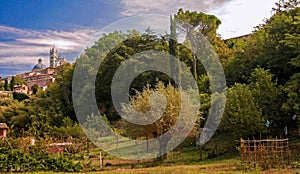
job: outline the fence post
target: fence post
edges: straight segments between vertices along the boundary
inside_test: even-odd
[[[100,150],[100,167],[102,170],[103,166],[102,154]]]

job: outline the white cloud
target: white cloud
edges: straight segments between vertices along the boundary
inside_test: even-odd
[[[157,1],[149,0],[121,0],[121,3],[123,7],[122,14],[125,16],[130,16],[140,14],[150,14],[148,13],[156,14],[169,15],[174,14],[181,8],[185,10],[198,11],[202,11],[207,12],[212,9],[219,7],[225,3],[231,1],[229,0],[176,0],[155,0]]]
[[[105,27],[102,31],[105,33],[110,33],[116,31],[121,31],[125,33],[129,30],[136,30],[140,32],[140,33],[144,33],[146,29],[150,27],[151,30],[154,30],[155,33],[159,35],[162,34],[167,34],[165,33],[169,31],[170,24],[169,26],[169,16],[165,15],[163,15],[141,14],[143,15],[136,15],[129,17],[124,18],[117,21]]]
[[[3,37],[5,34],[11,34],[25,36],[31,35],[33,32],[28,31],[15,28],[6,26],[1,26],[0,24],[0,32],[1,36],[3,33]]]
[[[95,35],[96,31],[91,29],[81,29],[68,32],[66,31],[58,31],[50,30],[44,31],[24,30],[6,26],[0,26],[0,70],[2,69],[9,72],[9,69],[20,69],[23,67],[23,72],[29,71],[31,70],[27,68],[37,63],[37,58],[42,58],[45,65],[47,65],[49,61],[49,49],[54,45],[58,48],[59,54],[62,55],[71,61],[75,59],[74,55],[78,55],[84,48],[90,39]],[[9,74],[4,74],[0,71],[0,75],[4,76]],[[12,73],[15,74],[16,72]]]
[[[255,29],[252,28],[262,23],[263,19],[271,17],[271,10],[277,0],[212,0],[155,0],[157,1],[149,0],[120,0],[122,7],[122,15],[127,16],[137,15],[142,14],[157,14],[168,15],[175,14],[180,7],[184,10],[203,12],[216,15],[222,22],[222,23],[218,31],[224,39],[229,38],[251,33]]]
[[[218,31],[224,39],[243,35],[251,33],[254,29],[254,27],[262,23],[264,19],[268,18],[272,15],[271,10],[277,0],[263,0],[265,1],[257,0],[233,0],[219,9],[213,10],[212,13],[218,17],[222,22],[222,23]]]

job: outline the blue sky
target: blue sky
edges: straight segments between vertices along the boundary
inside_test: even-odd
[[[184,10],[201,11],[216,15],[222,22],[218,32],[222,38],[228,38],[247,34],[252,32],[254,27],[261,23],[263,19],[271,16],[271,10],[277,0],[177,0],[25,0],[16,0],[12,1],[8,0],[0,0],[0,77],[4,77],[30,71],[33,65],[37,62],[38,58],[42,58],[45,64],[48,65],[49,49],[54,43],[58,49],[60,54],[65,57],[70,61],[74,61],[90,40],[96,37],[98,32],[104,27],[117,21],[132,16],[146,14],[170,15],[176,13],[179,8],[183,8]]]
[[[89,0],[25,0],[8,1],[2,0],[0,8],[1,24],[18,28],[26,29],[51,30],[60,30],[73,29],[74,27],[91,26],[103,26],[109,23],[114,21],[120,17],[120,5],[112,3],[105,3],[105,1]]]

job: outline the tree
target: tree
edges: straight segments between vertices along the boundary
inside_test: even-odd
[[[197,58],[195,53],[196,51],[196,47],[194,44],[193,38],[199,33],[203,34],[210,41],[216,41],[216,32],[221,22],[217,17],[213,15],[209,15],[202,12],[199,13],[195,11],[191,12],[189,11],[185,11],[184,13],[183,9],[179,9],[179,10],[175,16],[176,22],[178,23],[177,28],[181,31],[185,32],[186,33],[186,37],[185,39],[190,42],[191,50],[192,50],[194,66],[193,67],[194,72],[194,76],[197,82],[198,77],[197,68]],[[215,42],[216,44],[220,42]]]
[[[230,86],[234,85],[236,83],[247,83],[254,68],[256,68],[258,65],[256,58],[257,54],[258,54],[256,49],[257,47],[257,42],[256,38],[252,35],[242,37],[238,38],[234,38],[227,40],[226,41],[227,46],[230,48],[233,53],[233,57],[232,58],[228,60],[227,64],[224,68],[226,76],[227,85]],[[255,50],[252,49],[255,48]]]
[[[19,85],[23,84],[27,85],[27,82],[23,80],[20,76],[14,76],[14,83],[15,85]]]
[[[235,82],[244,83],[248,83],[248,78],[250,78],[252,71],[257,67],[261,67],[265,69],[270,69],[270,72],[276,76],[279,85],[284,85],[294,73],[299,72],[299,67],[294,66],[299,60],[300,54],[299,50],[300,42],[299,44],[300,22],[300,7],[294,7],[287,10],[281,9],[270,18],[265,20],[265,22],[257,27],[253,34],[238,38],[231,39],[226,41],[228,45],[234,53],[234,58],[230,59],[229,66],[225,67],[228,82],[232,86]],[[289,5],[282,5],[282,9],[284,6],[288,7]]]
[[[10,82],[10,89],[9,87],[10,91],[12,91],[14,90],[15,82],[15,77],[13,75],[12,78]]]
[[[300,113],[300,94],[299,96],[300,88],[300,74],[299,72],[295,72],[290,78],[289,80],[284,87],[284,90],[287,95],[287,100],[283,105],[283,109],[289,116],[298,113]],[[298,48],[299,48],[300,44],[300,35],[299,33],[295,33],[292,35],[289,34],[287,40],[285,40],[285,44],[289,46],[294,48],[295,52],[298,53],[298,56],[292,59],[291,62],[292,65],[297,68],[300,68],[300,52]],[[300,16],[299,16],[297,16],[296,20],[292,25],[297,28],[297,25],[300,32]],[[299,10],[299,15],[300,15],[300,11]]]
[[[279,0],[276,4],[275,2],[276,8],[273,8],[271,9],[277,13],[281,13],[285,11],[287,11],[291,9],[293,9],[300,5],[299,1],[297,0]]]
[[[176,131],[185,130],[184,126],[190,124],[191,120],[188,119],[190,115],[194,115],[198,108],[188,97],[186,93],[182,90],[178,88],[174,88],[171,84],[165,87],[162,82],[158,82],[158,83],[155,89],[148,88],[149,86],[135,96],[130,97],[131,101],[130,105],[123,105],[123,111],[125,115],[132,118],[145,120],[152,121],[159,117],[154,123],[145,125],[138,125],[127,122],[123,129],[129,137],[133,137],[137,139],[143,139],[152,137],[154,138],[158,137],[162,135],[166,135],[166,138],[158,138],[159,144],[160,145],[159,154],[161,156],[165,154],[168,143],[172,135],[172,131],[168,132],[172,126],[173,127],[179,117],[179,113],[183,115],[180,115],[184,120],[178,120],[182,123],[184,123],[182,127],[177,127]],[[157,93],[164,95],[166,102],[166,107],[164,111],[162,109],[163,97],[155,94],[159,94]],[[136,112],[146,114],[141,118]],[[149,112],[150,108],[154,108],[156,109]],[[150,106],[150,97],[152,101]]]
[[[286,114],[291,117],[292,115],[300,113],[300,73],[295,73],[287,83],[284,88],[284,90],[287,95],[287,99],[285,103],[284,103],[282,107]]]
[[[24,93],[21,93],[13,92],[13,99],[15,99],[19,101],[22,101],[26,99],[29,99],[28,95]]]
[[[186,31],[186,39],[188,40],[192,40],[192,39],[194,32],[198,32],[202,33],[205,37],[211,38],[215,36],[216,35],[216,31],[221,22],[217,17],[213,15],[209,15],[202,12],[199,13],[195,11],[191,12],[187,10],[188,11],[183,11],[183,9],[179,9],[179,10],[175,16],[175,19],[177,19],[177,21],[182,30]]]
[[[287,120],[283,114],[282,113],[281,106],[284,101],[284,97],[282,91],[280,87],[278,87],[276,79],[274,79],[274,75],[270,73],[270,71],[269,70],[265,70],[262,68],[256,68],[251,74],[251,78],[249,79],[250,83],[250,87],[252,91],[254,99],[258,104],[259,108],[262,112],[263,116],[271,122],[272,122],[272,125],[270,126],[274,132],[279,132],[274,130],[282,130],[287,122]]]
[[[172,57],[173,55],[176,59],[178,55],[177,51],[178,53],[177,33],[176,35],[176,19],[175,21],[171,15],[170,18],[170,31],[171,31],[169,40],[169,44],[170,62],[170,73],[177,77],[175,77],[179,84],[180,82],[179,75],[174,74],[176,71],[180,72],[179,65],[177,62],[172,61]]]
[[[228,93],[224,115],[220,126],[221,132],[231,134],[229,140],[236,140],[242,137],[246,138],[258,134],[264,130],[264,119],[262,115],[262,112],[257,102],[254,98],[252,91],[247,85],[241,84],[236,84],[228,90]]]
[[[61,109],[64,116],[66,116],[70,117],[73,121],[77,121],[74,110],[73,106],[72,93],[72,81],[74,69],[74,65],[70,64],[64,64],[61,68],[57,76],[56,77],[55,82],[51,84],[49,89],[47,91],[48,94],[53,101],[57,101],[57,102],[60,106]]]
[[[255,35],[259,37],[262,36],[262,37],[257,44],[256,50],[259,51],[258,62],[262,67],[266,69],[270,69],[272,74],[276,75],[279,84],[285,84],[293,74],[299,71],[299,68],[295,67],[291,63],[295,58],[299,57],[300,53],[298,49],[299,44],[300,20],[299,18],[300,14],[300,8],[295,8],[288,11],[283,11],[274,15],[257,31]]]
[[[7,91],[9,90],[9,86],[8,81],[9,80],[5,79],[4,86],[4,90]]]
[[[34,84],[32,88],[32,91],[34,95],[37,94],[38,90],[39,90],[39,86],[36,84]]]
[[[123,62],[132,56],[136,54],[151,50],[155,50],[167,52],[168,50],[168,45],[166,40],[158,38],[156,34],[149,27],[145,32],[141,34],[136,31],[130,31],[126,34],[116,32],[108,34],[103,37],[91,48],[86,50],[85,58],[87,62],[87,64],[94,61],[94,57],[98,58],[103,60],[99,69],[97,73],[96,82],[96,97],[97,101],[100,106],[102,114],[106,114],[109,121],[117,120],[120,118],[116,111],[111,99],[111,88],[112,80],[114,76],[115,72],[122,63]],[[157,78],[162,81],[168,83],[169,77],[159,72],[152,71],[148,71],[143,73],[139,75],[132,81],[130,89],[130,94],[135,93],[135,90],[141,91],[146,84],[154,86],[157,81]],[[105,47],[106,44],[119,43],[117,42],[121,42],[111,50],[104,56],[101,46]],[[136,62],[136,65],[129,70],[133,71],[137,71],[139,68],[139,63],[141,62]],[[89,71],[88,74],[94,71]]]
[[[3,91],[4,90],[4,86],[5,82],[2,82],[2,79],[0,77],[0,90]]]

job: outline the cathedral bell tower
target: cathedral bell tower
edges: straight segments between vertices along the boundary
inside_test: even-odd
[[[50,48],[50,68],[56,68],[57,66],[58,56],[58,52],[54,45],[52,46],[54,47]]]

